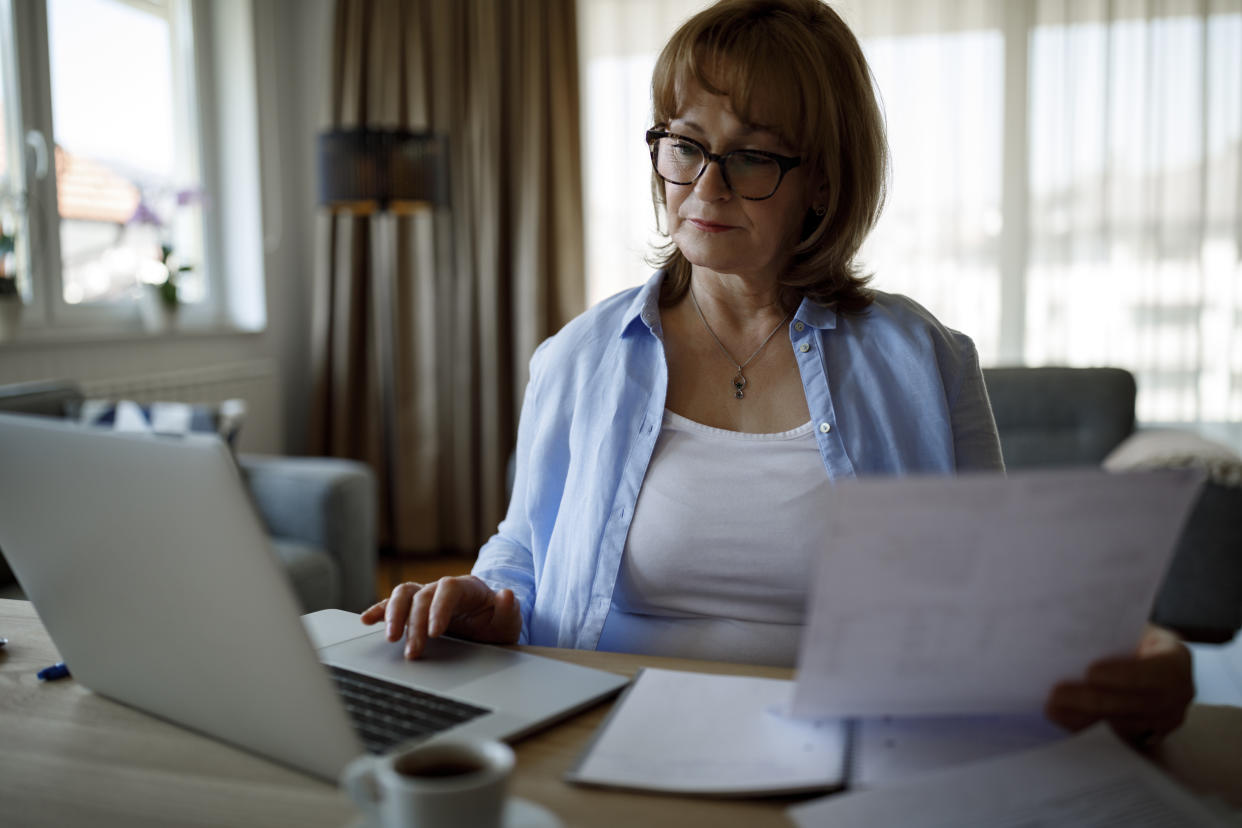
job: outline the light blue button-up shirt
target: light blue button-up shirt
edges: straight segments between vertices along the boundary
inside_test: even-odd
[[[668,379],[658,301],[663,273],[658,271],[646,285],[617,294],[585,312],[543,343],[532,358],[518,434],[514,488],[506,518],[483,548],[472,571],[495,589],[510,587],[518,599],[523,619],[521,643],[595,649],[607,617],[634,508],[663,421]],[[997,434],[973,343],[967,336],[944,327],[922,307],[906,297],[876,292],[873,304],[861,315],[843,315],[805,300],[787,325],[824,467],[829,479],[878,474],[951,473],[959,469],[1003,469]]]

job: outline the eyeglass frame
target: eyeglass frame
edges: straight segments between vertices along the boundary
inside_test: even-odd
[[[799,156],[787,156],[763,150],[749,149],[739,149],[720,154],[712,152],[700,142],[692,138],[665,130],[653,128],[646,131],[646,138],[654,171],[662,181],[679,186],[688,186],[696,183],[713,161],[719,166],[722,178],[728,190],[744,200],[757,201],[767,200],[775,195],[787,173],[803,163],[803,158]],[[726,163],[729,157],[738,153],[743,153],[761,156],[776,162],[780,171],[776,184],[768,195],[760,197],[748,197],[737,193],[729,180]],[[697,174],[688,182],[671,181],[658,171],[657,144],[661,138],[671,138],[691,144],[700,150],[705,160]]]

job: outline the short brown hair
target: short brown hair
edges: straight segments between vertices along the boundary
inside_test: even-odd
[[[880,214],[886,189],[887,147],[883,117],[873,89],[872,76],[859,43],[844,21],[821,0],[722,0],[686,21],[666,44],[657,61],[652,81],[654,124],[666,125],[678,115],[680,96],[690,81],[712,94],[727,95],[739,119],[771,129],[804,159],[812,185],[826,179],[828,196],[822,218],[809,210],[788,270],[781,279],[782,303],[791,309],[805,297],[842,312],[860,312],[872,301],[854,257]],[[657,264],[667,269],[661,300],[666,306],[680,300],[689,286],[690,264],[672,242],[660,250]],[[653,174],[653,196],[658,216],[665,202],[663,181]]]

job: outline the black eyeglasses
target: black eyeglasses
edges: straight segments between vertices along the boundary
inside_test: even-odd
[[[679,185],[687,185],[696,182],[712,161],[719,164],[726,186],[739,197],[749,200],[763,200],[771,197],[777,190],[786,173],[802,163],[802,159],[759,150],[742,149],[720,154],[713,153],[700,143],[690,138],[658,129],[646,131],[654,171],[666,182]]]

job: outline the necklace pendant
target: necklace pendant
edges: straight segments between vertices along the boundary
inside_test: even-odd
[[[735,376],[732,381],[735,391],[734,395],[736,399],[744,399],[744,389],[747,384],[747,380],[740,370]]]

